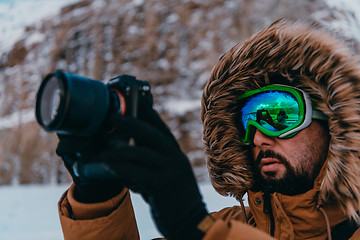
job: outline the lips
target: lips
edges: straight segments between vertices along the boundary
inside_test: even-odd
[[[276,171],[282,162],[279,160],[275,158],[262,158],[260,162],[260,169],[264,172],[269,172]]]

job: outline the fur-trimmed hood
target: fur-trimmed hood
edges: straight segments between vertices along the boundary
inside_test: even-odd
[[[267,85],[278,83],[276,79],[282,79],[282,83],[293,85],[308,93],[318,108],[329,117],[329,131],[331,137],[325,175],[322,181],[321,194],[326,200],[339,202],[346,214],[358,220],[356,212],[360,209],[360,66],[359,60],[340,38],[316,24],[303,21],[280,20],[243,42],[233,47],[230,51],[223,55],[213,70],[210,79],[203,92],[201,117],[204,125],[204,133],[203,137],[208,158],[208,166],[212,183],[215,188],[220,194],[240,197],[253,186],[250,149],[241,142],[236,125],[238,120],[238,96],[248,91]]]

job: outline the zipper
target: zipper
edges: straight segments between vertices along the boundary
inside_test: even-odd
[[[274,237],[275,225],[274,217],[272,212],[271,203],[271,195],[268,193],[264,193],[263,196],[263,202],[264,200],[263,208],[263,212],[269,215],[270,223],[270,235]]]

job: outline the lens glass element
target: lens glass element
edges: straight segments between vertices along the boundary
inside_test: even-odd
[[[49,126],[55,119],[56,118],[58,113],[61,100],[62,91],[60,90],[58,79],[54,76],[47,81],[47,82],[42,93],[40,104],[41,104],[40,111],[41,118],[43,123],[45,126]]]

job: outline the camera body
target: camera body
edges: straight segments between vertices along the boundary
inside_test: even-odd
[[[132,76],[126,75],[122,75],[112,79],[106,84],[100,81],[90,79],[61,71],[57,71],[46,76],[42,82],[37,94],[36,105],[36,118],[39,124],[47,131],[55,131],[59,134],[85,137],[89,137],[99,133],[108,133],[113,129],[107,122],[107,118],[113,114],[117,114],[137,118],[138,104],[147,104],[152,108],[153,100],[150,85],[145,81],[141,81]]]

